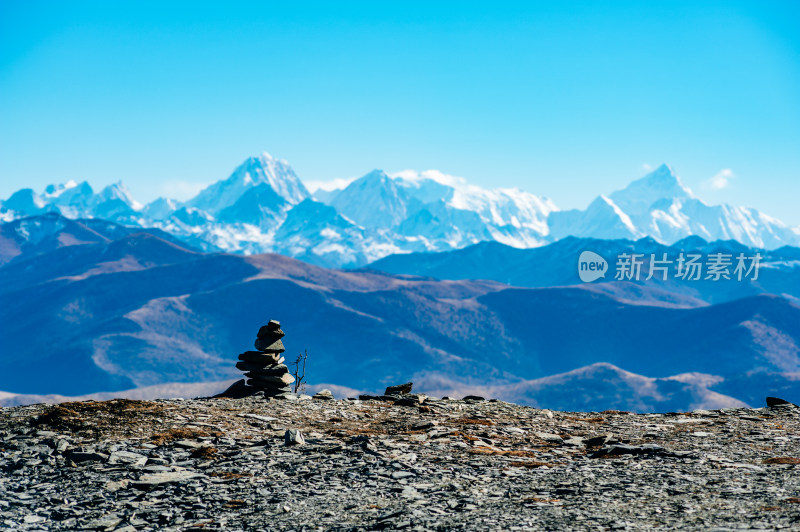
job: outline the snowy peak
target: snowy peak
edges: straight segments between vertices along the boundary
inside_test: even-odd
[[[280,216],[291,205],[285,198],[278,194],[268,182],[262,182],[247,189],[234,204],[219,211],[218,217],[220,221],[232,223],[243,222],[269,229],[273,227]]]
[[[120,202],[135,210],[141,210],[143,206],[134,200],[126,186],[120,180],[118,182],[107,186],[100,191],[95,197],[94,202],[96,204],[101,204],[105,202]]]
[[[635,215],[649,211],[654,204],[664,199],[684,199],[695,198],[690,189],[684,185],[673,169],[666,164],[662,165],[643,177],[632,182],[626,187],[611,194],[610,199],[621,209],[630,215]]]
[[[31,188],[19,189],[6,200],[2,202],[3,209],[26,215],[33,215],[38,214],[46,210],[47,203],[37,194]]]
[[[800,243],[800,228],[793,228],[754,209],[706,204],[695,197],[670,166],[663,165],[607,196],[598,196],[586,209],[561,211],[548,199],[514,188],[486,189],[436,170],[388,172],[376,169],[357,179],[340,179],[314,200],[287,162],[265,153],[242,161],[226,179],[214,183],[186,203],[160,198],[141,208],[121,182],[94,192],[89,184],[72,182],[48,186],[40,195],[28,188],[17,192],[0,204],[0,222],[56,210],[68,218],[95,218],[140,227],[158,227],[203,250],[242,253],[278,252],[323,266],[360,266],[390,254],[458,249],[481,241],[493,241],[519,248],[537,247],[569,236],[603,239],[640,239],[647,236],[667,245],[694,235],[710,241],[734,239],[748,246],[771,249]]]
[[[229,178],[209,186],[192,199],[187,202],[188,205],[216,214],[226,208],[235,204],[248,189],[265,184],[272,188],[277,195],[282,197],[287,203],[294,205],[309,197],[309,193],[286,161],[275,159],[266,152],[257,157],[250,157],[235,169]]]
[[[642,235],[636,228],[630,217],[609,197],[602,195],[594,200],[586,210],[553,211],[548,218],[548,222],[550,229],[550,236],[554,239],[559,239],[569,236],[575,236],[583,238],[616,239],[620,238],[633,239],[638,239]]]
[[[172,213],[176,211],[179,203],[172,199],[160,197],[145,206],[142,212],[144,216],[151,220],[163,220],[169,217]]]
[[[364,227],[375,228],[389,228],[397,225],[405,219],[408,213],[408,197],[388,175],[383,170],[374,170],[352,182],[340,192],[330,201],[330,205],[336,209],[347,218]]]
[[[549,219],[552,238],[559,238],[570,235],[579,237],[612,239],[621,238],[636,239],[647,235],[664,244],[671,244],[692,235],[698,236],[710,241],[733,239],[747,246],[772,249],[784,245],[797,245],[800,241],[800,232],[754,209],[726,205],[709,205],[696,198],[669,166],[663,165],[607,197],[599,196],[586,210],[555,213]]]
[[[62,206],[72,206],[81,209],[85,209],[92,201],[95,195],[93,189],[86,180],[77,185],[73,180],[64,185],[49,185],[45,190],[44,196],[49,203]]]
[[[463,178],[447,175],[434,169],[423,172],[406,171],[396,174],[395,179],[406,191],[409,196],[426,205],[442,202],[450,209],[478,214],[482,228],[472,227],[468,231],[478,234],[487,230],[496,240],[517,247],[528,247],[541,244],[548,233],[546,220],[549,213],[558,209],[551,200],[517,189],[485,189],[468,183]]]

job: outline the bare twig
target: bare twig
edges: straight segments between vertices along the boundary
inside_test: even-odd
[[[308,353],[305,349],[304,353],[300,353],[297,358],[293,363],[294,367],[293,375],[295,379],[294,388],[294,393],[304,393],[306,388],[306,383],[304,382],[306,365]]]

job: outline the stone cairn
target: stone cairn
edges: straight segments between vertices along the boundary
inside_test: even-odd
[[[281,339],[285,336],[278,321],[272,320],[259,329],[255,343],[256,351],[247,351],[239,355],[239,361],[235,366],[244,372],[247,379],[246,386],[257,391],[263,391],[265,397],[284,397],[292,393],[291,385],[295,380],[284,363],[285,359],[282,355],[285,349]]]

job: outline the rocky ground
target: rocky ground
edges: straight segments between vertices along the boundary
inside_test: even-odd
[[[303,397],[290,400],[226,399],[85,402],[0,409],[0,528],[15,530],[364,530],[572,530],[761,529],[800,528],[800,408],[790,405],[767,408],[636,415],[613,411],[594,413],[553,412],[476,398],[455,400],[406,396],[402,399],[324,400]]]

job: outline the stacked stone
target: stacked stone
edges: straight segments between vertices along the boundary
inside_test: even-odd
[[[266,397],[277,397],[291,394],[291,385],[295,380],[284,363],[283,353],[285,349],[281,339],[285,336],[278,321],[272,320],[258,331],[255,347],[258,351],[247,351],[239,355],[239,361],[235,366],[244,372],[247,379],[247,385],[263,391]]]

